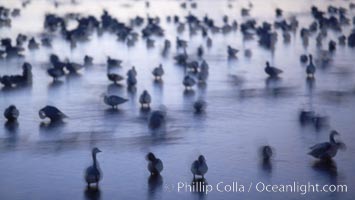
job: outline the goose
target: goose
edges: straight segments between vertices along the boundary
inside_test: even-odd
[[[99,164],[96,157],[97,153],[103,152],[101,150],[96,147],[92,149],[92,156],[93,162],[92,166],[89,166],[85,171],[85,177],[84,177],[88,187],[90,187],[90,184],[96,183],[97,187],[99,183],[99,182],[102,178],[102,173],[99,167]]]
[[[19,110],[15,107],[17,106],[11,105],[9,107],[5,109],[4,113],[4,117],[10,122],[12,122],[16,121],[19,115]]]
[[[63,118],[67,118],[67,116],[57,108],[56,107],[47,105],[48,106],[46,106],[39,110],[39,117],[42,119],[49,118],[51,122],[61,121]]]
[[[49,68],[47,71],[48,75],[52,77],[54,81],[61,77],[65,75],[65,73],[63,69],[64,68]]]
[[[153,69],[152,74],[154,75],[155,79],[160,80],[164,74],[164,70],[162,66],[162,64],[159,65],[159,66]]]
[[[329,52],[332,52],[336,50],[336,42],[332,40],[330,42],[329,40],[328,47]]]
[[[301,64],[302,63],[307,63],[308,61],[308,56],[306,54],[302,54],[300,57]]]
[[[194,108],[196,113],[200,113],[204,111],[206,109],[207,105],[207,104],[204,100],[200,99],[201,100],[197,100],[193,105]]]
[[[163,52],[165,52],[165,53],[169,50],[171,46],[171,43],[167,38],[164,42]]]
[[[152,111],[151,115],[150,115],[148,124],[151,129],[157,129],[159,128],[164,124],[166,116],[166,111],[164,110],[154,110],[156,111]]]
[[[240,51],[237,49],[232,48],[229,44],[227,48],[228,57],[231,58],[236,58],[236,54]]]
[[[93,57],[86,55],[85,54],[84,61],[84,66],[92,66],[93,64]]]
[[[207,48],[208,46],[210,48],[212,45],[212,40],[209,36],[206,41]]]
[[[273,155],[273,151],[271,147],[268,145],[264,145],[266,146],[262,146],[261,149],[260,154],[261,152],[261,156],[263,160],[264,161],[269,161]]]
[[[181,48],[186,49],[187,45],[187,41],[185,40],[179,39],[177,36],[176,40],[176,44],[177,48]]]
[[[108,57],[107,60],[107,66],[110,67],[119,67],[121,65],[122,61],[117,59],[113,59],[110,57]]]
[[[23,81],[28,83],[32,81],[32,65],[30,63],[26,62],[22,65],[22,71],[23,69],[22,75]]]
[[[117,108],[117,106],[124,103],[128,101],[129,100],[115,95],[104,95],[104,102],[107,106],[108,105],[112,107],[112,109]]]
[[[163,169],[163,165],[162,161],[158,158],[156,158],[156,156],[151,152],[149,152],[146,156],[146,160],[148,161],[148,165],[147,167],[151,175],[159,175]]]
[[[39,48],[39,44],[36,42],[35,38],[32,37],[29,41],[28,46],[29,49],[31,50],[38,49]]]
[[[78,71],[84,67],[84,66],[78,63],[72,62],[67,62],[65,66],[66,66],[66,69],[70,72],[68,73],[74,74],[78,73]]]
[[[118,83],[116,82],[119,82],[124,79],[121,75],[114,73],[110,72],[112,73],[107,73],[107,76],[109,80],[116,84]]]
[[[193,175],[194,179],[195,179],[197,175],[202,176],[203,180],[204,179],[204,175],[207,173],[208,169],[208,167],[206,163],[205,157],[202,155],[200,155],[197,160],[194,161],[191,166],[191,171]]]
[[[183,80],[183,84],[187,90],[192,88],[192,85],[193,87],[196,83],[196,82],[191,76],[187,75],[186,75]]]
[[[197,53],[198,57],[202,57],[204,54],[204,50],[202,46],[203,45],[200,45],[197,50]]]
[[[147,90],[144,90],[139,99],[139,101],[141,105],[142,108],[146,107],[149,108],[150,106],[151,101],[151,97],[149,93],[148,94]]]
[[[133,72],[126,74],[128,75],[127,80],[128,87],[129,86],[135,86],[137,84],[137,80],[136,77]]]
[[[336,131],[335,130],[331,131],[329,138],[330,141],[328,142],[320,143],[310,147],[311,151],[308,154],[316,158],[323,160],[329,160],[332,158],[336,156],[338,149],[344,149],[346,148],[344,143],[336,141],[334,137],[340,134]]]
[[[132,67],[129,71],[128,69],[127,76],[137,76],[137,72],[134,66],[132,66]]]
[[[314,73],[316,72],[316,68],[314,64],[313,63],[312,56],[310,53],[309,58],[309,64],[306,69],[306,73],[308,77],[314,77]]]
[[[266,74],[273,78],[278,77],[279,74],[283,72],[282,70],[275,67],[270,66],[269,62],[266,62],[266,66],[264,70]]]
[[[244,56],[248,58],[250,58],[252,55],[252,51],[249,49],[245,49],[244,52]]]

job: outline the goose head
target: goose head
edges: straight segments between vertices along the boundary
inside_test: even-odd
[[[330,138],[329,136],[330,140],[330,142],[333,144],[337,143],[336,142],[334,137],[340,134],[337,132],[338,131],[332,130],[330,134]]]
[[[149,152],[146,156],[146,160],[151,161],[152,162],[156,160],[156,159],[155,155],[151,152]]]
[[[95,155],[98,153],[103,152],[101,150],[96,147],[95,146],[92,150],[92,154]]]
[[[202,155],[201,154],[198,158],[198,160],[200,163],[204,163],[206,161],[204,156]]]

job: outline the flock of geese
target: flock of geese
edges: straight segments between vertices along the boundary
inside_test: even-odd
[[[43,46],[48,48],[52,46],[53,35],[61,36],[73,49],[81,42],[90,40],[90,36],[94,33],[102,34],[106,32],[117,36],[118,41],[123,43],[130,47],[134,46],[141,36],[146,42],[148,48],[155,48],[155,42],[154,37],[164,37],[164,30],[161,26],[159,17],[145,17],[137,16],[131,20],[129,25],[121,22],[105,10],[99,19],[91,15],[86,17],[75,14],[69,14],[63,17],[55,14],[46,14],[44,24],[44,32],[40,38],[31,37],[20,33],[16,39],[16,44],[12,43],[11,38],[1,38],[0,59],[23,58],[23,52],[27,45],[28,50],[33,51]],[[192,35],[201,34],[208,48],[213,48],[213,34],[227,34],[234,31],[240,30],[245,40],[251,40],[257,37],[259,45],[268,49],[274,49],[277,41],[277,34],[276,29],[282,31],[282,36],[285,43],[289,42],[291,38],[290,34],[297,31],[299,25],[297,17],[285,18],[281,9],[276,8],[276,19],[274,23],[264,22],[260,25],[250,15],[252,4],[247,8],[243,8],[240,13],[246,20],[240,24],[235,20],[230,20],[228,16],[223,16],[223,26],[217,26],[213,19],[206,15],[202,19],[190,13],[184,18],[175,15],[166,17],[167,22],[176,24],[178,34],[188,29]],[[327,62],[336,50],[337,45],[347,45],[351,47],[355,47],[355,29],[347,36],[342,31],[344,27],[355,23],[355,18],[349,19],[347,8],[341,7],[329,6],[327,11],[323,11],[313,5],[310,10],[314,20],[309,27],[303,27],[300,31],[300,35],[303,45],[307,46],[311,35],[316,35],[316,45],[321,48],[327,36],[327,31],[335,31],[340,35],[337,42],[331,39],[328,44],[328,50],[323,50],[324,56],[320,58],[322,62]],[[197,59],[187,53],[189,41],[176,37],[176,54],[174,58],[176,64],[185,68],[187,73],[182,79],[182,83],[186,90],[192,90],[197,83],[206,83],[209,75],[209,65],[204,58],[204,45],[199,46],[196,51]],[[61,60],[58,55],[52,54],[49,58],[50,68],[47,69],[47,74],[55,81],[69,74],[78,73],[81,69],[93,65],[94,57],[87,55],[83,58],[83,64],[74,62],[67,59]],[[329,141],[311,146],[309,155],[321,160],[330,160],[336,155],[338,150],[346,148],[344,144],[334,138],[340,134],[334,130],[330,132]],[[113,72],[115,68],[121,68],[122,60],[115,58],[107,57],[107,79],[115,84],[120,84],[125,80],[128,88],[135,88],[137,84],[137,72],[134,66],[128,70],[125,76],[121,74]],[[21,75],[1,75],[0,82],[5,88],[16,88],[22,85],[31,84],[33,76],[31,63],[24,62]],[[97,158],[97,154],[101,152],[99,148],[92,148],[92,154],[93,164],[85,170],[85,180],[89,186],[93,184],[98,184],[102,177]],[[39,117],[43,119],[48,118],[52,124],[62,120],[68,116],[54,106],[48,105],[39,110]],[[21,14],[21,10],[6,8],[0,5],[0,27],[11,27],[11,21]],[[305,70],[305,77],[309,80],[314,80],[318,66],[314,63],[312,54],[300,55],[300,62],[308,63]],[[152,176],[162,173],[164,163],[151,152],[146,155],[149,171]],[[151,111],[148,126],[153,129],[159,128],[166,121],[166,111],[162,109]],[[205,157],[201,155],[191,164],[191,171],[194,177],[199,176],[204,177],[208,170]],[[103,102],[114,109],[130,100],[113,94],[103,94]],[[283,71],[266,61],[264,71],[266,75],[272,79],[276,79],[282,75]],[[21,113],[14,104],[4,110],[4,117],[10,122],[15,122]],[[138,99],[142,109],[149,110],[152,99],[148,91],[144,90]],[[273,148],[269,145],[261,147],[260,154],[263,161],[269,162],[273,155]],[[160,63],[152,72],[155,81],[162,81],[164,74],[164,66]],[[300,116],[300,121],[316,121],[317,118],[312,111],[301,111]],[[193,103],[194,110],[199,114],[206,109],[207,104],[202,98]],[[229,59],[238,59],[238,49],[228,45],[225,54]],[[165,39],[162,52],[163,57],[171,51],[172,41]],[[197,2],[189,1],[181,4],[181,8],[194,10],[197,6]],[[70,20],[79,22],[76,28],[69,30],[67,25]],[[244,55],[249,58],[253,52],[249,49],[245,49]],[[31,2],[27,1],[23,3],[23,10]],[[136,31],[136,27],[142,27],[141,35]],[[348,9],[354,9],[355,5],[351,2]],[[150,7],[149,0],[145,6]],[[55,6],[61,6],[56,1]]]

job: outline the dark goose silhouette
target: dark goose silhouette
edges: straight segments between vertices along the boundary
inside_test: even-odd
[[[92,154],[93,162],[92,166],[88,167],[85,172],[85,180],[87,184],[88,187],[90,187],[90,185],[94,183],[98,186],[99,182],[102,178],[102,174],[100,168],[99,169],[99,164],[96,157],[97,153],[99,153],[102,151],[96,147],[92,149]]]

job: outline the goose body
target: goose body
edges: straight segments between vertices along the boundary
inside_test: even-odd
[[[132,74],[134,73],[129,73],[127,78],[127,82],[128,86],[133,86],[137,84],[137,80],[135,75]]]
[[[202,176],[203,179],[204,177],[204,176],[207,172],[208,171],[208,167],[205,159],[203,155],[200,155],[197,160],[194,161],[191,166],[191,171],[194,177],[194,180],[196,176]]]
[[[271,77],[279,77],[277,76],[283,72],[282,70],[275,67],[270,66],[269,62],[266,62],[266,66],[264,70],[266,74],[270,76]]]
[[[13,122],[11,121],[16,121],[19,115],[19,110],[15,107],[17,106],[11,105],[9,107],[5,109],[4,114],[4,116],[8,121]]]
[[[108,56],[107,62],[107,66],[110,67],[119,67],[121,65],[122,61],[117,59],[113,59],[109,57]]]
[[[239,50],[231,47],[231,45],[230,47],[228,44],[227,51],[229,58],[235,58],[237,53],[239,52]]]
[[[163,162],[158,158],[156,158],[154,154],[150,152],[150,153],[147,154],[146,158],[148,162],[148,167],[147,165],[148,171],[149,171],[151,175],[159,175],[163,169]]]
[[[139,101],[142,107],[146,107],[144,106],[150,107],[151,99],[151,97],[149,93],[145,90],[144,90],[139,99]]]
[[[64,70],[61,68],[51,68],[47,70],[48,75],[52,77],[54,81],[55,80],[56,80],[60,77],[64,76],[65,74]]]
[[[87,66],[92,66],[93,64],[93,57],[86,55],[85,54],[84,61],[84,65]]]
[[[313,65],[312,55],[309,55],[309,64],[306,69],[306,73],[308,77],[314,77],[314,73],[316,72],[316,68],[314,64]]]
[[[72,62],[68,62],[66,65],[66,69],[71,73],[75,73],[74,74],[78,72],[78,71],[84,67],[82,64]]]
[[[196,82],[191,76],[187,75],[184,77],[183,84],[187,90],[188,89],[189,89],[196,84]]]
[[[99,181],[102,179],[102,175],[101,171],[99,167],[99,164],[96,157],[97,153],[101,152],[102,151],[95,147],[92,151],[92,154],[93,162],[92,166],[90,166],[85,170],[85,174],[84,178],[89,188],[90,186],[90,184],[94,184],[95,182],[98,186]]]
[[[316,158],[323,160],[328,160],[336,156],[338,149],[345,147],[345,146],[343,143],[339,142],[336,141],[334,137],[337,135],[339,135],[339,133],[335,131],[332,131],[330,134],[329,140],[331,140],[328,142],[320,143],[310,147],[311,151],[308,154]]]
[[[108,73],[107,75],[108,79],[116,84],[118,83],[116,82],[119,82],[124,79],[121,75],[114,73]]]
[[[166,112],[161,110],[157,110],[152,112],[149,118],[149,127],[152,129],[156,129],[161,127],[165,121],[166,116]]]
[[[57,108],[56,107],[47,105],[43,108],[39,110],[39,117],[42,119],[48,118],[53,122],[62,120],[63,118],[67,118],[67,116]]]
[[[161,78],[164,74],[164,70],[162,66],[162,64],[159,65],[159,66],[153,69],[152,73],[156,79],[161,79]]]
[[[194,108],[196,113],[199,113],[204,111],[207,106],[207,103],[203,100],[197,100],[193,105]]]
[[[127,99],[114,95],[105,95],[104,98],[104,103],[112,107],[113,108],[117,108],[117,106],[124,103],[128,101]]]
[[[273,151],[271,147],[267,145],[263,146],[261,148],[261,156],[264,161],[269,161],[273,155]]]

